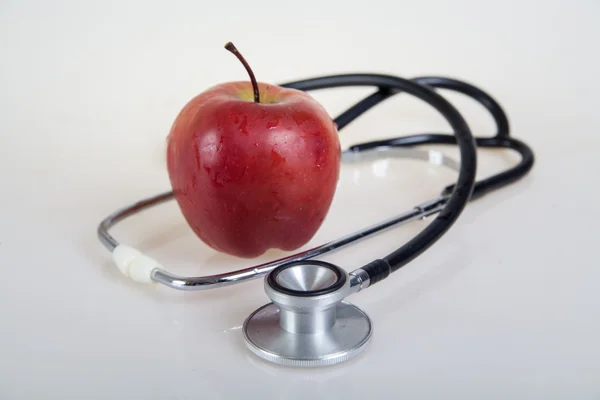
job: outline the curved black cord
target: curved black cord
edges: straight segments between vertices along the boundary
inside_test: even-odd
[[[527,174],[534,164],[534,153],[526,144],[509,136],[509,124],[508,119],[501,107],[490,95],[470,84],[453,79],[437,77],[414,78],[413,81],[435,88],[455,91],[463,94],[480,103],[491,115],[495,122],[497,130],[495,135],[491,137],[476,137],[476,143],[478,147],[487,148],[507,148],[518,152],[521,157],[519,164],[507,170],[482,180],[476,182],[471,200],[475,200],[492,191],[512,183]],[[407,147],[428,144],[457,144],[454,135],[442,134],[421,134],[401,137],[392,139],[369,142],[350,147],[350,151],[359,151],[377,147]],[[379,91],[356,104],[341,115],[346,125],[368,110],[399,91],[392,92],[386,88]],[[441,194],[449,195],[455,185],[448,185]]]
[[[351,86],[371,86],[378,87],[385,97],[394,91],[411,94],[428,103],[444,116],[455,132],[455,140],[459,148],[461,163],[458,179],[446,204],[437,216],[424,230],[403,246],[383,259],[377,260],[362,268],[369,274],[371,285],[383,279],[391,273],[420,255],[436,242],[452,225],[457,219],[468,202],[474,189],[477,161],[477,155],[474,138],[462,116],[449,102],[429,87],[416,82],[388,75],[362,74],[350,74],[325,77],[289,83],[282,85],[302,90],[314,90],[324,88]],[[372,95],[353,109],[364,112],[382,100]],[[360,114],[346,114],[345,118],[347,122],[357,118]],[[339,118],[336,122],[339,130]],[[382,88],[388,90],[383,93]]]
[[[321,77],[293,82],[281,85],[302,90],[313,90],[346,86],[377,86],[378,91],[366,97],[335,118],[339,130],[381,102],[397,94],[405,92],[416,96],[427,102],[443,114],[455,131],[455,135],[441,134],[420,134],[360,144],[351,147],[350,151],[360,151],[376,147],[407,147],[428,144],[458,144],[461,151],[461,171],[457,183],[445,188],[441,194],[451,196],[445,207],[435,220],[422,232],[408,243],[382,259],[377,259],[362,268],[370,275],[370,285],[374,284],[411,261],[431,246],[447,231],[457,218],[468,201],[473,200],[501,187],[505,186],[521,178],[531,170],[534,162],[534,153],[525,143],[510,137],[508,118],[498,103],[484,91],[470,84],[449,78],[439,77],[420,77],[408,81],[390,76],[366,74],[354,74]],[[468,128],[463,133],[452,121],[457,111],[448,103],[430,102],[427,97],[419,96],[407,82],[434,89],[446,89],[461,93],[479,102],[492,116],[498,129],[493,137],[476,137],[475,142],[478,147],[503,148],[515,150],[520,154],[521,160],[516,166],[474,183],[471,190],[469,180],[460,178],[471,174],[470,168],[475,169],[476,159],[464,158],[470,151],[465,152],[465,133],[470,134]],[[469,193],[469,198],[465,200],[465,192]]]

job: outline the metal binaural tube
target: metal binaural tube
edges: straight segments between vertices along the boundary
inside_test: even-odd
[[[332,252],[350,244],[382,232],[388,229],[435,214],[443,208],[446,197],[440,196],[433,201],[429,201],[399,215],[341,238],[305,251],[286,257],[244,269],[215,275],[198,277],[182,277],[162,269],[155,269],[152,274],[152,279],[162,284],[175,289],[187,291],[204,290],[228,286],[262,277],[279,266],[290,262],[308,259]]]
[[[276,260],[238,270],[214,275],[190,277],[176,275],[158,266],[150,272],[150,280],[178,290],[189,291],[205,290],[229,286],[263,277],[278,266],[291,262],[315,258],[340,249],[346,246],[403,224],[423,218],[441,211],[447,201],[449,196],[442,195],[414,207],[393,217],[351,234],[307,250]],[[439,152],[431,150],[405,149],[383,145],[359,151],[347,150],[343,152],[343,164],[349,164],[389,157],[393,158],[421,160],[431,164],[444,166],[452,170],[457,170],[459,163]],[[116,211],[103,220],[98,227],[97,234],[102,244],[112,252],[121,244],[108,232],[110,228],[130,216],[149,208],[173,199],[173,192],[164,193],[148,198]],[[369,287],[369,278],[363,270],[358,269],[350,274],[352,293]]]

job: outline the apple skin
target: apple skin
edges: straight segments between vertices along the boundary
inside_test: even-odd
[[[176,200],[185,219],[195,234],[205,243],[217,251],[244,258],[258,257],[271,248],[292,251],[304,245],[314,236],[327,215],[335,193],[340,171],[341,149],[336,125],[322,106],[305,92],[259,82],[260,103],[254,102],[251,82],[229,82],[212,87],[190,100],[176,117],[167,139],[167,164],[169,177]]]

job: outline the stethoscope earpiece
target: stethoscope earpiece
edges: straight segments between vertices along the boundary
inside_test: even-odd
[[[272,302],[261,307],[251,314],[244,323],[242,330],[247,347],[256,355],[269,362],[281,365],[301,367],[312,367],[333,365],[349,360],[359,354],[368,343],[372,333],[372,322],[366,313],[357,307],[343,300],[349,295],[357,291],[359,287],[346,271],[335,265],[321,261],[305,260],[282,265],[269,273],[265,279],[265,292]]]

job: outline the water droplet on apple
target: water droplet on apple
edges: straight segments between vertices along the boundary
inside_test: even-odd
[[[247,117],[244,117],[239,127],[239,129],[243,134],[248,135],[247,124]]]

